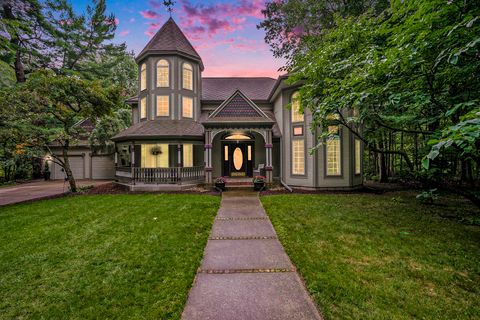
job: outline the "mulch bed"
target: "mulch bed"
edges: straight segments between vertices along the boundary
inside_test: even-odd
[[[147,191],[149,192],[143,191],[137,191],[135,192],[129,191],[128,187],[114,182],[104,184],[94,187],[90,189],[83,194],[93,195],[112,194],[150,194],[154,193],[163,194],[197,194],[216,195],[218,196],[222,194],[214,189],[210,190],[203,188],[198,187],[179,191],[161,191],[155,192]]]

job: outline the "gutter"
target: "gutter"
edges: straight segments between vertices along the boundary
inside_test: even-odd
[[[290,187],[281,179],[280,181],[283,187],[289,191],[289,192],[293,192],[293,189]]]

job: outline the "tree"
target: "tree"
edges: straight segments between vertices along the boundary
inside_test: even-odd
[[[28,137],[25,144],[30,148],[47,151],[52,160],[63,168],[69,182],[71,191],[76,192],[76,183],[70,167],[68,152],[71,146],[75,144],[81,132],[81,128],[74,125],[80,120],[88,118],[95,123],[100,117],[108,115],[121,101],[118,88],[114,87],[104,88],[100,82],[84,80],[74,76],[57,75],[51,71],[40,71],[31,75],[24,85],[15,88],[15,93],[10,101],[22,107],[22,118],[15,121],[15,122],[28,128]],[[60,147],[63,155],[56,155],[51,150],[52,144]]]
[[[92,149],[96,150],[109,151],[113,151],[114,143],[109,139],[121,131],[131,126],[131,110],[123,108],[119,108],[110,115],[104,116],[98,121],[89,138],[89,143]]]

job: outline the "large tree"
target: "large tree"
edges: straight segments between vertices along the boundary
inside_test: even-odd
[[[76,183],[70,167],[69,156],[69,150],[77,141],[82,134],[82,128],[75,125],[81,120],[87,118],[95,123],[99,118],[109,115],[116,107],[122,103],[118,88],[114,87],[105,88],[101,82],[84,80],[74,76],[57,75],[51,71],[39,71],[31,75],[23,85],[19,85],[4,91],[4,106],[15,106],[21,110],[16,113],[18,117],[12,121],[17,125],[24,128],[24,147],[31,150],[46,151],[53,161],[64,169],[67,178],[72,192],[76,192]],[[62,151],[62,155],[57,155],[50,149],[54,146],[59,147]],[[42,154],[37,152],[38,157]]]

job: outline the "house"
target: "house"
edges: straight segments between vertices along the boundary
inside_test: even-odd
[[[201,183],[212,183],[217,176],[250,177],[256,172],[261,172],[269,182],[277,181],[292,187],[313,189],[332,188],[353,188],[362,184],[362,144],[347,128],[332,126],[327,129],[337,133],[336,138],[328,140],[311,155],[310,150],[317,144],[320,128],[310,129],[312,115],[308,110],[302,111],[297,97],[299,85],[286,84],[286,76],[281,76],[277,79],[266,77],[201,77],[204,70],[203,60],[171,17],[154,36],[136,58],[139,72],[138,95],[126,101],[132,107],[133,125],[112,138],[116,145],[115,164],[115,174],[117,179],[134,189],[167,187],[172,188]]]

